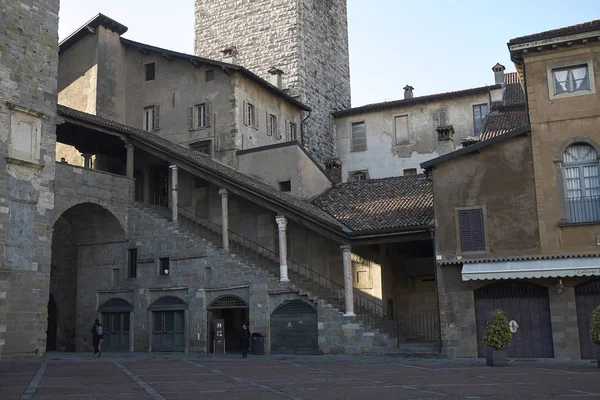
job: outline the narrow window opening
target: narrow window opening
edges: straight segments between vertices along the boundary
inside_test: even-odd
[[[161,258],[159,259],[160,271],[160,275],[163,276],[168,276],[170,273],[170,259],[168,258]]]
[[[135,278],[137,275],[137,249],[129,249],[128,252],[128,278]]]
[[[150,81],[155,80],[155,63],[147,63],[149,64],[145,64],[145,79],[146,81]]]
[[[289,180],[287,181],[279,182],[279,185],[280,191],[285,192],[291,192],[291,181]]]

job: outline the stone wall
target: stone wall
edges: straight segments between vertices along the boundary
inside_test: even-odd
[[[207,305],[221,295],[236,295],[249,304],[250,331],[261,333],[265,338],[265,350],[269,352],[270,314],[285,301],[301,299],[318,310],[319,348],[322,353],[355,353],[384,351],[390,347],[389,338],[369,330],[342,316],[340,311],[306,294],[300,295],[298,289],[280,283],[278,277],[259,267],[245,263],[243,259],[229,255],[205,240],[182,229],[176,224],[168,221],[153,207],[137,204],[130,207],[128,237],[128,242],[79,246],[78,293],[77,350],[91,350],[89,328],[100,305],[111,298],[119,297],[129,300],[134,306],[131,324],[134,351],[148,351],[151,347],[151,314],[147,309],[153,302],[167,295],[179,297],[187,303],[186,320],[186,351],[204,353],[208,347]],[[126,265],[126,251],[130,248],[138,248],[138,266],[136,278],[127,278]],[[168,276],[159,275],[158,259],[170,257],[170,272]],[[114,279],[116,269],[119,279]]]
[[[195,0],[195,53],[199,56],[223,60],[222,49],[235,46],[239,53],[237,62],[265,79],[269,79],[268,68],[276,67],[284,71],[283,87],[313,109],[303,134],[304,146],[320,162],[335,155],[332,118],[330,112],[350,107],[350,86],[346,0],[262,0],[250,2],[235,1]]]
[[[54,202],[54,172],[58,53],[58,0],[36,0],[26,1],[0,0],[0,81],[0,297],[0,359],[39,356],[44,354],[46,346],[47,307],[49,296],[51,230]],[[7,156],[25,161],[25,164],[7,163]]]

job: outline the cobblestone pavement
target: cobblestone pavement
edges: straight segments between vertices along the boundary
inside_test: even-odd
[[[476,399],[577,399],[600,398],[600,369],[592,362],[568,362],[529,360],[514,362],[503,368],[486,367],[483,360],[412,359],[389,357],[313,356],[250,356],[247,360],[235,356],[206,356],[167,354],[105,354],[97,360],[87,354],[51,353],[43,360],[24,362],[0,362],[0,399],[88,400],[105,399],[133,400],[224,399],[264,400],[279,399]]]

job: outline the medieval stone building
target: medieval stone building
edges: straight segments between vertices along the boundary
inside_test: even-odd
[[[265,79],[269,77],[269,72],[283,71],[283,89],[312,108],[312,112],[305,115],[305,128],[300,137],[302,145],[321,163],[335,156],[335,138],[331,113],[337,110],[349,108],[351,100],[349,66],[347,16],[346,0],[289,0],[281,1],[263,0],[240,3],[231,1],[207,0],[195,0],[195,52],[198,56],[239,63]]]

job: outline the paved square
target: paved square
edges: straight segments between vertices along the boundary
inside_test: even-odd
[[[559,362],[555,361],[515,362],[504,368],[487,368],[482,360],[449,360],[407,359],[388,357],[315,356],[310,357],[278,356],[252,356],[246,359],[230,356],[221,357],[168,354],[104,354],[100,360],[81,354],[48,354],[44,361],[28,362],[3,362],[0,366],[0,399],[86,400],[115,399],[123,400],[236,399],[253,400],[290,399],[301,400],[324,399],[328,400],[349,399],[577,399],[600,398],[600,370],[591,362]]]

